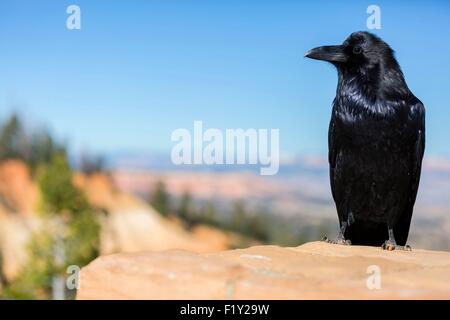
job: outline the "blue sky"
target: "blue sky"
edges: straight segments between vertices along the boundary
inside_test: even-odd
[[[366,30],[367,8],[372,3],[380,6],[382,29],[375,31],[395,49],[410,88],[425,103],[427,110],[427,153],[435,155],[450,155],[450,105],[448,97],[450,90],[450,3],[446,1],[232,1],[136,1],[71,0],[39,1],[1,0],[0,5],[0,117],[4,118],[11,110],[18,110],[31,122],[48,124],[59,136],[67,138],[73,151],[84,149],[105,152],[126,150],[169,151],[174,144],[170,141],[170,133],[177,128],[192,129],[194,120],[203,120],[205,128],[279,128],[281,152],[285,154],[326,154],[328,122],[336,85],[336,72],[331,65],[302,58],[305,51],[319,45],[340,43],[353,31]],[[66,9],[71,3],[81,7],[81,30],[67,30],[66,25]]]

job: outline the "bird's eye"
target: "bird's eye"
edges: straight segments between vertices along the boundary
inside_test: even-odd
[[[353,53],[356,54],[361,54],[362,52],[362,48],[360,46],[357,46],[353,47]]]

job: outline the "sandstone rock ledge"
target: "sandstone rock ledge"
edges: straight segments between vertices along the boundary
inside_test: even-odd
[[[357,246],[344,246],[332,245],[319,242],[313,242],[294,248],[283,248],[275,246],[263,246],[206,254],[198,254],[182,251],[149,252],[122,254],[100,257],[84,268],[81,273],[81,287],[77,294],[77,299],[394,299],[450,299],[450,252],[439,252],[422,250],[385,252],[378,248]],[[367,280],[371,275],[370,271],[378,269],[381,275],[381,288],[369,290]],[[376,281],[368,281],[376,286]]]

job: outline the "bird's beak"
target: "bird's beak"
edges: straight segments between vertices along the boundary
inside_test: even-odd
[[[322,60],[334,63],[343,63],[347,62],[347,56],[344,51],[344,47],[340,45],[333,46],[323,46],[311,49],[305,53],[304,57],[318,60]]]

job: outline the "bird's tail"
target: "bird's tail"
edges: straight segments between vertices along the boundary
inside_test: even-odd
[[[413,210],[413,205],[409,205],[404,211],[402,215],[400,216],[399,220],[394,228],[394,234],[397,244],[402,246],[406,245],[406,244],[408,237],[411,221]]]

